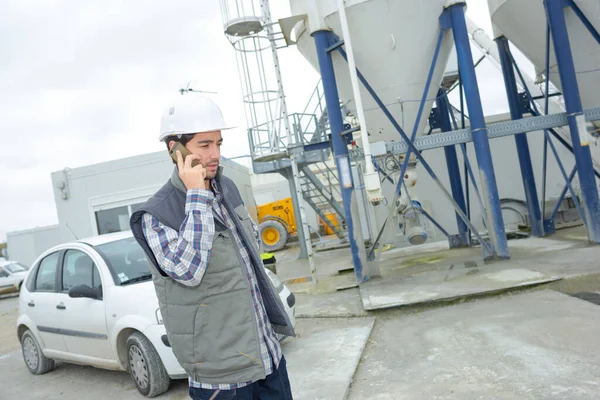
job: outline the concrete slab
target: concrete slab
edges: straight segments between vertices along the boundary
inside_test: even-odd
[[[468,262],[461,265],[453,264],[444,270],[429,270],[421,273],[408,275],[399,273],[377,280],[368,281],[360,286],[360,292],[364,308],[370,310],[417,304],[429,302],[450,300],[468,296],[494,293],[513,288],[518,288],[557,280],[561,277],[548,275],[538,271],[534,271],[522,268],[511,268],[510,264],[505,262],[494,265],[485,265],[480,267],[477,263]]]
[[[375,318],[357,318],[355,319],[323,319],[313,320],[311,327],[301,332],[301,337],[286,344],[284,349],[288,362],[288,366],[294,399],[299,400],[310,400],[319,399],[326,400],[345,399],[355,372],[374,325]]]
[[[562,399],[600,399],[600,334],[600,308],[594,304],[552,291],[539,291],[517,295],[509,295],[434,309],[393,319],[379,319],[369,341],[349,395],[349,399]]]
[[[328,293],[307,295],[309,294],[296,294],[296,318],[319,318],[352,317],[360,317],[368,315],[363,308],[358,288]]]
[[[356,318],[352,319],[299,319],[297,324],[298,338],[288,338],[283,343],[283,349],[287,360],[290,379],[295,399],[343,399],[347,392],[374,324],[374,318]],[[125,400],[143,398],[137,391],[128,373],[103,370],[90,367],[59,363],[54,370],[44,375],[34,376],[29,373],[24,364],[20,350],[13,350],[8,353],[0,354],[0,375],[2,382],[0,389],[0,399],[5,400],[31,399],[68,400],[93,399],[121,399]],[[159,398],[168,400],[178,400],[189,399],[187,380],[172,381],[169,391]]]

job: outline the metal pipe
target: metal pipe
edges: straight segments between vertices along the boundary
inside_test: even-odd
[[[462,147],[464,158],[464,169],[465,189],[465,193],[467,210],[467,215],[470,220],[471,217],[470,192],[469,185],[468,170],[470,169],[469,162],[467,156],[467,151],[466,144],[462,144],[461,149]],[[464,99],[464,94],[463,90],[462,79],[460,76],[460,70],[459,72],[459,88],[460,102],[461,124],[461,129],[465,129]],[[468,234],[469,245],[471,245],[471,233],[469,229]],[[457,129],[455,120],[453,112],[452,117],[455,124],[455,129]]]
[[[332,143],[339,176],[347,228],[355,274],[357,282],[362,283],[370,278],[364,270],[367,260],[362,233],[359,224],[354,224],[352,212],[352,204],[356,202],[356,194],[353,185],[348,148],[341,134],[343,130],[343,120],[340,105],[333,63],[331,55],[327,50],[330,45],[330,32],[325,30],[318,30],[312,34],[315,41],[320,72],[322,79],[331,130]]]
[[[529,221],[531,225],[531,231],[534,236],[540,237],[544,236],[544,230],[539,201],[538,199],[529,146],[527,137],[525,133],[520,133],[515,135],[515,139],[525,195],[529,216]],[[510,50],[508,40],[503,36],[496,39],[500,58],[505,87],[509,105],[512,120],[522,119],[523,115],[520,108],[516,79],[510,55]]]
[[[559,0],[545,0],[546,8],[561,82],[571,131],[571,141],[574,151],[583,201],[585,205],[584,211],[589,241],[593,243],[600,243],[600,203],[589,146],[589,140],[579,92],[576,74],[563,8],[563,2]]]
[[[473,140],[477,157],[483,195],[490,224],[487,229],[495,251],[495,255],[500,258],[509,258],[509,252],[498,191],[484,117],[473,61],[464,13],[464,3],[451,5],[445,12],[450,12],[453,33],[455,42],[461,76],[465,90],[468,110],[471,123]]]
[[[363,103],[356,71],[356,67],[347,18],[344,0],[338,0],[337,2],[344,43],[348,56],[348,66],[352,89],[359,121],[366,168],[366,172],[364,178],[367,195],[369,202],[378,203],[382,200],[383,196],[381,186],[378,175],[375,171],[371,159],[371,154],[367,122],[364,113]]]
[[[361,135],[367,174],[373,173],[374,169],[372,163],[368,161],[371,159],[371,153],[368,135],[367,122],[364,114],[364,110],[358,80],[356,73],[356,67],[347,18],[344,0],[338,0],[337,3],[344,43],[348,57],[348,62],[349,72],[354,100],[356,102],[357,114],[361,129]]]

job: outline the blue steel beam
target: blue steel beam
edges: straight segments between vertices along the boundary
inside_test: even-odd
[[[444,11],[450,15],[453,33],[461,76],[463,83],[469,116],[471,123],[473,140],[475,148],[481,180],[481,185],[485,204],[485,208],[490,224],[488,228],[489,236],[493,244],[495,255],[500,258],[509,258],[509,252],[498,191],[484,117],[473,60],[465,18],[464,10],[465,4],[459,3],[451,6]]]
[[[332,142],[337,168],[339,172],[344,210],[354,269],[357,282],[362,283],[370,278],[364,274],[364,265],[367,261],[362,259],[359,245],[364,247],[364,243],[357,243],[354,233],[354,222],[352,216],[352,202],[355,197],[349,158],[348,148],[341,134],[343,130],[343,121],[337,87],[334,68],[331,55],[329,51],[331,45],[328,31],[317,31],[313,33],[316,46],[319,65],[323,86],[331,131]],[[343,181],[348,178],[350,182]]]
[[[557,162],[557,164],[562,175],[566,182],[566,185],[575,203],[577,209],[584,224],[587,228],[587,222],[580,206],[580,204],[576,194],[570,182],[571,182],[561,161],[557,151],[552,141],[549,137],[548,132],[545,133],[548,138],[548,142]]]
[[[466,207],[459,167],[457,154],[455,146],[448,146],[444,148],[449,178],[451,187],[452,195],[460,208],[466,213]],[[444,89],[438,90],[438,96],[436,101],[440,118],[441,125],[443,131],[451,131],[452,129],[450,118],[447,95]],[[460,241],[463,246],[469,245],[467,227],[458,214],[456,214],[456,218]]]
[[[565,185],[559,197],[554,209],[551,214],[552,215],[548,218],[553,221],[555,217],[566,194],[569,189],[569,186],[572,181],[573,180],[577,170],[576,166],[574,166],[569,176],[568,181]]]
[[[425,216],[440,232],[450,239],[450,235],[425,209],[421,208],[419,210],[421,214]],[[461,240],[462,242],[462,237]]]
[[[531,227],[531,231],[533,235],[539,237],[544,236],[543,222],[537,192],[527,137],[525,133],[520,133],[515,135],[515,139],[522,178]],[[510,50],[508,40],[503,36],[496,39],[508,101],[510,109],[511,117],[514,121],[524,118],[519,105],[519,95],[513,66],[510,55]]]
[[[583,13],[581,10],[573,0],[566,0],[567,5],[571,7],[575,13],[597,42],[600,46],[600,35],[594,27],[589,20]]]
[[[545,146],[549,144],[555,158],[560,171],[566,181],[566,185],[572,196],[583,223],[587,226],[586,220],[574,191],[567,176],[562,162],[551,138],[547,129],[543,131],[545,136],[544,144]],[[509,51],[505,54],[510,60],[520,79],[531,106],[531,111],[533,115],[539,114],[539,112],[522,74],[518,65]],[[546,165],[544,162],[544,177],[546,174]],[[548,105],[546,97],[546,108]],[[544,199],[545,197],[545,186],[544,188]],[[553,227],[553,229],[551,233],[555,232]],[[549,92],[546,89],[546,94]],[[553,225],[553,220],[550,219]],[[546,83],[548,87],[548,80]]]
[[[418,133],[418,129],[429,90],[434,72],[436,67],[438,58],[443,40],[445,30],[441,28],[438,38],[432,62],[429,71],[419,108],[411,137],[413,143]],[[402,178],[405,174],[408,166],[411,153],[411,149],[405,154],[400,176]],[[402,179],[399,180],[397,188],[397,194],[400,194]]]
[[[436,174],[420,153],[414,143],[412,142],[374,90],[362,74],[357,67],[357,74],[360,81],[389,121],[400,134],[408,149],[410,148],[430,176],[444,194],[461,218],[468,226],[482,245],[485,260],[495,257],[493,249],[488,242],[484,240],[470,221],[454,200],[452,196],[440,181]],[[347,55],[343,48],[336,48],[347,62]],[[424,138],[431,138],[438,135],[432,135]],[[389,146],[395,143],[388,143]]]
[[[489,140],[513,135],[524,132],[535,132],[568,125],[568,117],[567,113],[559,113],[555,114],[545,115],[527,118],[521,120],[492,123],[487,128]],[[472,133],[470,128],[464,128],[450,132],[418,137],[413,144],[419,152],[443,147],[453,145],[469,143],[473,141]],[[391,154],[398,155],[404,154],[410,147],[404,139],[394,142],[386,142],[386,152]],[[587,108],[583,111],[586,121],[595,121],[600,120],[600,107]],[[358,149],[352,152],[358,156],[363,157],[362,150]]]
[[[593,243],[600,243],[600,200],[596,183],[587,134],[574,63],[570,45],[564,13],[562,0],[545,0],[546,10],[551,32],[559,74],[563,89],[563,94],[567,111],[572,140],[571,140],[575,156],[582,197],[585,206],[584,211],[589,241]]]

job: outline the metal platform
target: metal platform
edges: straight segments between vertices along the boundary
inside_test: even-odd
[[[234,19],[228,22],[225,27],[225,34],[232,36],[239,37],[243,37],[247,36],[261,32],[264,28],[262,23],[259,17],[249,16]]]

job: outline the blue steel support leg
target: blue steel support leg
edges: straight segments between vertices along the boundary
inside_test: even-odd
[[[355,226],[352,216],[352,202],[356,200],[352,179],[348,149],[344,139],[340,136],[343,130],[343,121],[332,59],[331,54],[327,51],[331,44],[329,31],[322,30],[313,33],[316,46],[319,65],[332,135],[332,141],[337,168],[339,173],[346,223],[356,278],[359,284],[369,279],[364,270],[366,263],[366,252],[364,248],[364,243],[358,243],[355,230]]]
[[[523,184],[524,188],[532,234],[538,237],[544,236],[543,222],[537,192],[527,137],[525,133],[520,133],[515,136],[517,150]],[[523,118],[519,103],[517,83],[510,55],[510,50],[508,41],[505,37],[501,37],[496,40],[499,52],[504,80],[512,120],[517,120]]]
[[[585,218],[589,241],[593,243],[600,243],[600,203],[589,146],[589,141],[577,82],[575,69],[563,9],[564,4],[562,0],[546,0],[545,4],[553,42],[568,117],[571,134],[571,140],[575,156],[584,208]]]
[[[450,6],[445,12],[450,12],[453,33],[458,59],[459,68],[461,72],[471,124],[473,141],[477,157],[483,195],[489,222],[488,231],[496,256],[500,258],[509,258],[509,252],[499,197],[486,127],[470,45],[469,36],[467,31],[464,10],[464,2]]]
[[[375,102],[394,127],[400,134],[402,138],[409,148],[420,162],[423,167],[440,189],[452,205],[461,218],[467,225],[482,245],[484,257],[486,261],[495,258],[496,254],[490,243],[483,238],[464,213],[456,203],[451,194],[440,181],[436,174],[410,139],[392,115],[389,110],[359,70],[357,69],[358,78],[372,97]],[[335,46],[335,48],[347,61],[347,55],[341,46]]]
[[[466,213],[466,208],[456,149],[455,146],[447,146],[444,149],[451,188],[453,198],[461,209]],[[452,127],[449,112],[450,112],[448,104],[447,92],[440,88],[436,102],[439,112],[442,129],[445,132],[451,131]],[[456,218],[460,241],[462,246],[468,246],[467,230],[467,226],[456,212]]]

